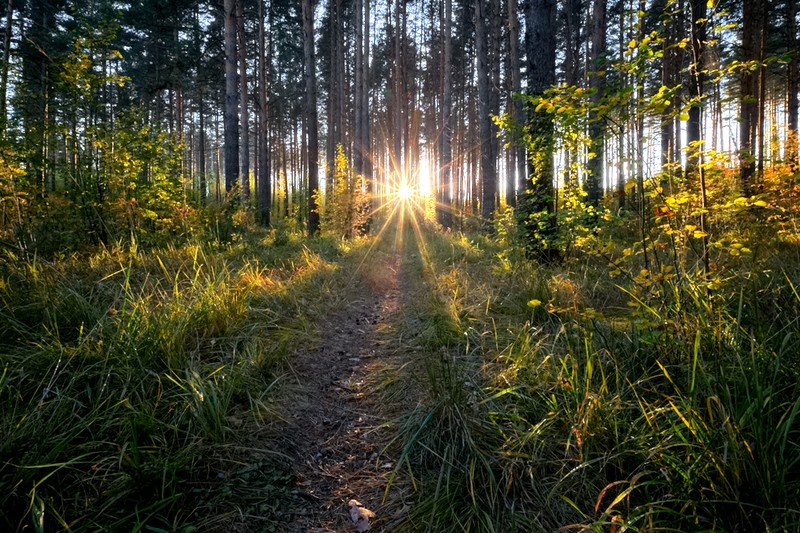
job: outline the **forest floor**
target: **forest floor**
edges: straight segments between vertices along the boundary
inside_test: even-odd
[[[395,470],[395,461],[386,450],[391,437],[387,428],[389,416],[377,395],[373,394],[376,378],[388,367],[400,367],[402,357],[395,348],[393,326],[402,310],[404,297],[414,292],[409,277],[403,273],[403,255],[396,249],[393,254],[368,256],[358,269],[335,312],[323,316],[317,325],[318,341],[309,347],[303,347],[288,355],[289,376],[282,407],[282,451],[292,457],[292,468],[295,485],[287,514],[288,522],[280,527],[281,531],[297,532],[392,531],[404,514],[404,491],[396,486],[387,494],[387,488]]]

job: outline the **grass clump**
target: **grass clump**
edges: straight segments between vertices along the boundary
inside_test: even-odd
[[[417,315],[448,317],[441,329],[460,332],[431,342],[424,328],[407,333],[408,343],[418,343],[424,371],[416,374],[422,389],[417,407],[409,410],[399,433],[406,465],[418,480],[420,501],[406,524],[409,530],[450,531],[550,531],[561,528],[585,531],[633,530],[728,531],[793,530],[800,526],[798,462],[800,458],[797,344],[800,334],[796,318],[779,312],[798,306],[794,266],[765,253],[758,262],[729,264],[722,284],[710,291],[708,279],[686,268],[639,272],[630,264],[629,276],[609,277],[609,267],[591,254],[552,268],[532,264],[507,244],[488,239],[425,233],[429,286],[435,295]]]
[[[327,239],[305,244],[289,238],[279,246],[252,237],[228,246],[185,245],[142,252],[111,251],[29,262],[6,251],[0,261],[0,458],[0,530],[152,530],[191,531],[208,526],[225,513],[219,509],[239,505],[226,496],[226,483],[246,459],[236,458],[250,445],[251,433],[271,415],[265,400],[280,373],[286,345],[309,333],[303,317],[329,288],[321,278],[328,276],[341,252]],[[284,474],[277,483],[288,490]],[[269,449],[269,442],[259,442],[257,447]],[[259,469],[271,470],[266,461]]]

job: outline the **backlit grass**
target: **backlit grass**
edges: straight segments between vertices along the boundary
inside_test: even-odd
[[[304,242],[290,235],[279,243],[254,236],[229,246],[189,246],[136,252],[112,251],[53,260],[25,261],[6,252],[0,262],[0,530],[106,530],[195,531],[210,527],[243,503],[231,496],[230,488],[247,457],[253,429],[270,422],[269,394],[282,372],[282,361],[288,346],[314,335],[312,320],[336,296],[339,262],[346,255],[338,242],[322,239]],[[285,473],[273,477],[288,488],[292,482]],[[260,519],[268,522],[277,515],[264,512]],[[270,442],[259,442],[257,447],[270,449]]]

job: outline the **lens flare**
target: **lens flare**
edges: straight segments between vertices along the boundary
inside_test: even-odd
[[[411,199],[414,195],[414,191],[406,182],[400,185],[397,191],[397,195],[400,200],[406,201]]]

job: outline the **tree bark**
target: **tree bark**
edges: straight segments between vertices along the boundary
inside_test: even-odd
[[[687,177],[691,179],[695,178],[700,164],[700,153],[704,149],[700,144],[703,139],[702,130],[702,99],[704,94],[706,30],[706,0],[690,0],[691,18],[691,47],[692,57],[689,72],[689,95],[691,102],[689,110],[689,120],[687,126],[687,144],[689,152],[687,163]]]
[[[661,69],[661,82],[663,86],[671,90],[677,85],[680,67],[677,43],[679,39],[677,14],[673,11],[663,13],[662,18],[664,35],[663,54]],[[663,176],[662,181],[662,187],[666,190],[670,190],[672,186],[674,173],[677,160],[676,143],[675,112],[676,106],[675,101],[677,97],[673,97],[662,113],[660,130],[661,138],[661,164]]]
[[[0,78],[0,136],[5,136],[7,127],[7,93],[8,77],[10,65],[10,50],[13,25],[13,15],[14,11],[13,0],[8,0],[6,14],[6,21],[3,44],[3,55],[2,74]]]
[[[314,44],[314,19],[313,0],[302,0],[302,11],[304,35],[305,91],[307,138],[308,206],[308,232],[311,237],[319,231],[319,213],[318,196],[319,192],[318,177],[318,150],[317,111],[316,80],[316,69]]]
[[[487,221],[492,219],[495,206],[496,182],[495,162],[491,126],[491,97],[489,83],[489,62],[487,42],[486,13],[487,5],[486,0],[475,0],[475,24],[478,92],[478,113],[480,148],[481,204],[481,215]]]
[[[787,127],[789,135],[789,141],[787,151],[787,157],[793,169],[797,169],[798,159],[798,91],[800,83],[800,78],[797,67],[800,63],[800,50],[798,50],[796,19],[797,11],[796,0],[787,0],[788,13],[787,36],[788,47],[792,54],[787,67]]]
[[[511,92],[518,95],[521,91],[521,72],[519,52],[519,35],[518,0],[508,0],[508,20],[509,66],[511,81]],[[517,203],[517,190],[519,186],[519,179],[525,175],[526,164],[525,147],[512,147],[514,168],[508,168],[506,199],[507,205],[514,207]],[[524,120],[522,100],[515,96],[511,110],[514,123],[521,124]]]
[[[524,200],[524,205],[520,211],[521,224],[528,237],[528,253],[544,262],[556,259],[557,252],[552,245],[556,230],[556,223],[554,215],[554,200],[555,194],[553,168],[554,126],[552,115],[543,111],[531,113],[530,122],[530,130],[534,144],[528,158],[529,163]],[[542,96],[555,82],[555,49],[556,11],[555,0],[525,0],[524,12],[526,24],[525,47],[528,64],[528,91],[531,96]]]
[[[268,76],[269,66],[267,62],[266,29],[268,18],[264,8],[264,0],[258,0],[259,18],[259,40],[258,44],[259,62],[259,117],[260,139],[258,158],[259,162],[258,175],[258,221],[264,227],[270,227],[271,193],[271,165],[269,115],[268,85]]]
[[[245,31],[245,18],[243,0],[236,0],[236,15],[238,39],[239,46],[238,50],[239,72],[239,93],[241,120],[240,153],[242,201],[247,202],[250,196],[250,152],[249,119],[249,97],[247,67],[247,41]]]
[[[756,155],[760,93],[759,88],[760,72],[763,68],[759,63],[756,69],[744,68],[741,73],[740,84],[740,146],[739,150],[740,164],[740,177],[743,193],[748,196],[753,193],[754,179],[754,173],[756,166]],[[763,26],[761,22],[766,10],[765,0],[750,0],[743,3],[742,50],[744,61],[760,63],[762,32]]]
[[[601,104],[605,85],[604,67],[606,51],[606,0],[594,0],[591,18],[593,22],[591,39],[590,60],[592,67],[592,71],[589,76],[589,86],[592,91],[591,99],[593,106],[597,107]],[[594,155],[589,158],[587,165],[587,176],[584,185],[589,203],[596,206],[602,201],[604,189],[604,147],[605,127],[604,120],[595,109],[591,114],[591,119],[589,127],[590,145],[590,150]]]
[[[225,89],[224,131],[225,143],[224,149],[225,169],[225,186],[227,193],[233,189],[239,178],[239,144],[237,66],[237,29],[235,7],[235,0],[225,0],[224,4],[225,66]]]
[[[452,163],[452,40],[452,0],[444,0],[442,29],[443,37],[442,86],[442,129],[439,156],[439,184],[437,204],[439,216],[439,222],[446,228],[452,227],[452,218],[450,210],[451,183],[452,175],[451,169]]]

